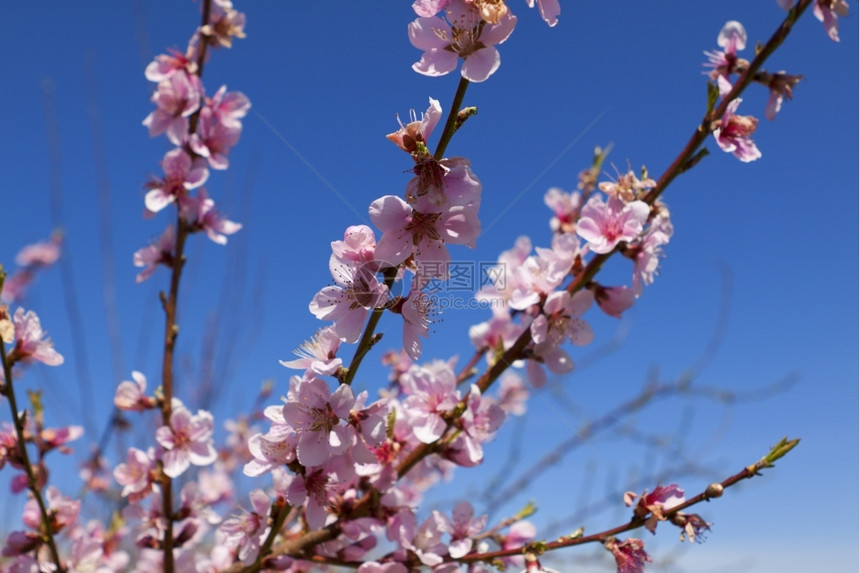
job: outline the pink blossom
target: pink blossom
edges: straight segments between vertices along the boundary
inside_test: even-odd
[[[634,171],[629,170],[625,173],[618,173],[616,181],[606,181],[599,183],[598,188],[610,197],[616,197],[627,203],[634,201],[641,198],[651,189],[656,185],[655,181],[647,176],[647,172],[643,167],[642,179]]]
[[[217,47],[223,47],[228,48],[232,47],[232,38],[245,38],[244,27],[246,22],[246,18],[244,14],[233,9],[232,2],[226,1],[214,3],[211,9],[209,23],[201,28],[201,33],[210,39],[210,45]]]
[[[416,176],[407,183],[405,195],[407,202],[413,205],[420,211],[436,211],[445,206],[471,206],[477,208],[480,203],[482,184],[472,170],[470,160],[460,157],[447,158],[437,161],[430,156],[417,163],[413,170]]]
[[[643,492],[634,508],[634,516],[641,519],[649,516],[644,525],[650,532],[655,533],[658,521],[665,521],[666,517],[662,514],[664,509],[669,509],[685,501],[684,490],[674,483],[667,486],[656,486],[652,492]],[[626,505],[631,506],[637,495],[632,492],[625,492],[624,499]]]
[[[226,92],[226,86],[222,86],[208,102],[208,106],[212,111],[216,120],[221,124],[229,128],[241,127],[241,119],[245,117],[251,106],[250,100],[242,92]]]
[[[652,283],[659,267],[659,260],[663,255],[662,246],[668,243],[673,233],[673,227],[670,221],[668,209],[664,206],[653,220],[642,238],[630,249],[634,264],[634,268],[632,284],[634,295],[637,297],[641,295],[644,286]]]
[[[145,75],[148,80],[157,83],[167,78],[177,71],[183,70],[190,74],[194,74],[197,69],[197,64],[187,55],[172,49],[168,49],[169,54],[160,54],[145,68]]]
[[[188,73],[184,70],[178,70],[159,82],[157,90],[151,98],[158,108],[143,120],[143,126],[148,127],[150,136],[154,137],[166,131],[169,140],[175,145],[182,145],[188,134],[188,117],[194,113],[200,106],[200,102],[203,95],[203,86],[198,76]]]
[[[604,542],[605,547],[612,553],[616,561],[618,573],[644,573],[644,567],[646,562],[652,562],[651,558],[644,550],[644,544],[641,540],[633,538],[627,538],[623,542],[619,542],[614,538],[610,538]]]
[[[155,407],[157,403],[156,399],[145,395],[147,382],[145,375],[138,371],[133,371],[131,375],[133,381],[124,381],[120,383],[115,394],[114,403],[116,407],[122,410],[135,411],[141,411]]]
[[[299,359],[290,361],[279,361],[284,367],[303,370],[307,368],[320,375],[333,375],[342,367],[342,359],[336,356],[341,340],[332,327],[326,327],[318,331],[310,340],[303,343],[293,354],[299,355]]]
[[[286,423],[283,413],[283,406],[269,406],[264,411],[264,415],[271,423],[269,431],[265,434],[256,434],[249,439],[248,444],[249,452],[254,459],[244,465],[243,474],[253,477],[258,476],[295,461],[297,437],[293,428]]]
[[[188,199],[183,212],[191,226],[192,231],[204,231],[209,239],[222,246],[227,243],[227,235],[231,235],[237,232],[242,228],[241,224],[229,220],[216,210],[214,200],[210,198],[204,188],[200,188],[196,197]]]
[[[370,311],[383,305],[387,299],[388,289],[386,285],[378,281],[374,272],[365,268],[355,268],[343,263],[334,263],[333,275],[336,285],[325,287],[316,294],[309,304],[309,309],[318,319],[334,321],[334,330],[341,339],[351,343],[357,341]]]
[[[460,398],[455,375],[451,366],[447,363],[437,362],[432,365],[411,367],[403,377],[403,384],[409,394],[402,405],[409,418],[409,422],[416,437],[423,443],[431,443],[440,438],[447,427],[442,415],[454,407]]]
[[[412,6],[417,15],[423,17],[430,17],[434,16],[446,6],[451,0],[415,0]]]
[[[511,526],[506,534],[502,536],[500,545],[502,550],[508,550],[522,547],[528,542],[535,538],[537,534],[536,528],[531,522],[525,521],[518,521]],[[522,566],[524,562],[524,557],[520,555],[508,557],[501,558],[507,566]]]
[[[590,344],[594,336],[591,326],[580,318],[590,307],[594,300],[593,293],[587,290],[581,290],[572,295],[566,291],[555,292],[549,295],[543,307],[543,312],[532,321],[530,328],[534,345],[534,355],[547,365],[550,371],[561,374],[567,373],[573,370],[574,364],[570,357],[560,346],[566,340],[580,346]]]
[[[728,53],[736,53],[745,49],[747,38],[747,34],[745,28],[740,22],[732,20],[727,22],[721,30],[716,43]]]
[[[554,215],[550,222],[550,226],[554,233],[570,233],[575,232],[577,222],[582,204],[581,194],[575,191],[571,193],[565,192],[557,188],[550,188],[544,196],[544,203],[553,211]]]
[[[526,405],[529,395],[529,391],[520,375],[510,371],[506,371],[499,380],[498,397],[497,401],[499,406],[506,415],[514,415],[519,416],[524,414],[527,408]]]
[[[43,524],[41,511],[38,502],[31,497],[24,506],[22,518],[23,523],[35,531],[42,531],[42,526],[49,526],[51,533],[57,533],[73,523],[77,520],[81,504],[81,500],[76,500],[63,496],[55,486],[49,486],[45,493],[45,498],[51,518],[49,524]]]
[[[41,442],[39,445],[40,452],[44,453],[56,449],[65,454],[71,453],[72,449],[64,445],[70,442],[76,440],[83,435],[84,431],[82,426],[74,425],[57,428],[45,428],[39,432],[39,438]]]
[[[386,135],[387,138],[408,153],[414,153],[418,151],[418,144],[426,144],[427,141],[442,115],[442,110],[439,101],[429,97],[430,105],[425,113],[423,113],[421,119],[418,119],[414,110],[410,110],[410,122],[405,126],[398,115],[397,120],[400,126],[398,131]]]
[[[339,483],[345,482],[354,475],[354,468],[346,456],[337,456],[332,458],[320,467],[308,471],[303,475],[293,476],[288,486],[285,494],[288,502],[295,507],[301,505],[305,506],[305,515],[308,525],[313,529],[321,529],[326,523],[328,508],[330,504],[329,500],[337,488]]]
[[[570,272],[575,259],[580,253],[579,239],[573,234],[554,235],[551,249],[536,247],[536,255],[530,256],[519,265],[515,267],[509,303],[510,307],[516,310],[525,310],[534,305],[539,303],[541,299],[555,290]]]
[[[270,503],[270,497],[261,489],[255,489],[249,495],[253,509],[251,512],[240,507],[241,513],[225,519],[218,528],[218,539],[228,547],[236,551],[236,556],[243,564],[249,564],[257,557],[260,547],[268,535],[270,528],[268,524]]]
[[[57,366],[63,363],[64,359],[53,347],[53,343],[50,338],[45,338],[48,333],[43,331],[38,317],[33,310],[25,312],[23,308],[19,307],[14,314],[13,321],[15,332],[15,346],[10,355],[11,362],[20,361],[29,362],[35,360],[50,366]]]
[[[610,197],[606,203],[598,196],[593,196],[586,204],[582,210],[580,219],[575,232],[588,242],[590,250],[599,254],[605,254],[610,252],[622,241],[630,242],[638,237],[647,221],[650,212],[650,208],[647,203],[638,200],[626,203],[615,197]]]
[[[475,466],[483,461],[483,451],[482,444],[492,440],[496,431],[504,420],[505,416],[501,408],[490,399],[482,395],[476,384],[472,384],[467,399],[467,409],[457,423],[461,431],[452,444],[451,451],[446,453],[446,457],[458,464],[467,467]]]
[[[136,282],[139,283],[149,278],[159,264],[171,265],[173,260],[172,252],[175,246],[175,235],[172,225],[169,225],[156,242],[135,252],[133,257],[134,265],[144,269],[136,276]]]
[[[119,484],[123,486],[122,497],[128,497],[130,503],[137,503],[149,495],[152,491],[154,483],[154,473],[156,466],[154,458],[154,452],[152,448],[145,452],[131,446],[128,451],[126,461],[117,465],[113,472],[113,476]]]
[[[56,233],[52,237],[50,241],[44,241],[28,245],[22,248],[16,256],[16,264],[23,267],[44,267],[52,265],[58,261],[61,251],[60,249],[64,239],[60,233]]]
[[[373,272],[377,270],[375,259],[376,240],[373,230],[366,225],[355,225],[347,228],[344,233],[344,239],[331,242],[332,254],[330,261],[330,269],[333,274],[339,271],[342,264],[361,268]]]
[[[454,508],[451,519],[441,513],[441,530],[451,535],[451,541],[449,545],[449,555],[455,559],[462,557],[471,550],[473,542],[472,538],[483,530],[486,525],[488,516],[484,515],[474,519],[474,510],[470,502],[464,501],[457,504]]]
[[[205,106],[199,113],[196,131],[189,139],[189,145],[194,152],[207,159],[211,168],[219,170],[227,169],[229,165],[228,155],[231,148],[237,144],[241,134],[241,124],[237,121],[227,125],[221,123],[212,108]]]
[[[721,95],[728,93],[732,89],[731,76],[734,71],[739,59],[737,53],[745,48],[747,40],[747,34],[743,25],[737,21],[729,21],[722,27],[716,43],[724,50],[720,51],[704,52],[709,61],[703,65],[714,69],[708,74],[712,81],[716,81]]]
[[[538,9],[542,19],[551,27],[554,27],[557,23],[558,17],[560,14],[560,5],[558,0],[537,0]],[[525,0],[529,8],[533,8],[535,4],[535,0]]]
[[[341,424],[341,421],[346,420],[355,401],[351,387],[342,383],[333,394],[327,382],[307,372],[303,377],[291,377],[290,388],[283,410],[284,419],[295,431],[298,437],[296,450],[299,463],[307,467],[322,465],[333,456],[342,453],[354,443],[355,433],[351,426]]]
[[[478,350],[486,349],[490,350],[487,357],[489,361],[498,352],[509,348],[525,329],[525,325],[513,322],[511,314],[506,306],[496,305],[493,309],[492,317],[487,321],[470,327],[469,336],[472,343]]]
[[[464,0],[451,0],[446,7],[447,22],[435,16],[418,18],[410,24],[408,29],[410,41],[416,48],[424,51],[420,61],[412,65],[415,71],[428,76],[438,76],[447,74],[455,69],[459,58],[464,60],[460,75],[472,82],[483,82],[499,68],[500,57],[495,45],[504,42],[512,32],[517,19],[508,12],[495,24],[484,23],[478,8]]]
[[[174,201],[178,201],[181,207],[187,202],[188,191],[202,185],[208,179],[209,173],[204,161],[199,158],[192,159],[182,148],[175,148],[167,153],[161,163],[165,175],[163,179],[154,179],[145,185],[151,190],[145,196],[145,208],[152,213],[157,213]]]
[[[450,257],[444,241],[468,245],[474,247],[474,240],[479,231],[476,208],[456,206],[442,212],[420,212],[398,197],[387,195],[373,202],[369,210],[372,222],[384,233],[377,244],[375,255],[377,261],[381,264],[396,266],[413,256],[418,264],[430,268],[424,263],[433,262],[441,269],[439,279],[445,275]]]
[[[742,100],[738,98],[729,103],[721,121],[715,127],[713,133],[718,144],[721,149],[732,154],[743,162],[750,162],[760,158],[762,154],[750,137],[756,130],[758,120],[751,116],[742,116],[734,114]]]
[[[165,450],[161,456],[165,474],[172,478],[178,477],[192,464],[198,466],[205,466],[214,462],[218,455],[212,444],[213,420],[212,414],[204,410],[200,410],[194,415],[175,397],[172,402],[172,409],[168,425],[162,426],[156,431],[156,440]]]

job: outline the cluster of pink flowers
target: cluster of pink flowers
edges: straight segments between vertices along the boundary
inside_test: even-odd
[[[185,53],[175,51],[157,56],[146,68],[146,77],[157,86],[151,98],[156,107],[143,121],[151,137],[164,134],[175,147],[166,153],[161,163],[164,176],[154,178],[146,185],[149,190],[145,197],[145,216],[151,217],[173,203],[177,203],[180,219],[189,232],[203,231],[216,244],[226,244],[227,237],[241,229],[241,224],[229,220],[218,212],[214,201],[202,186],[209,178],[209,169],[224,170],[229,166],[229,151],[239,140],[242,129],[242,120],[250,108],[250,100],[240,92],[228,92],[226,86],[222,86],[209,98],[200,77],[201,56],[208,46],[230,47],[234,37],[244,38],[244,15],[234,9],[230,0],[223,0],[215,3],[210,14],[210,23],[201,27],[193,36]],[[159,264],[172,265],[171,253],[174,247],[175,231],[169,225],[157,242],[134,253],[134,265],[144,269],[137,276],[137,282],[145,281]]]
[[[514,248],[501,254],[497,264],[504,272],[476,295],[478,299],[505,303],[494,305],[493,318],[472,328],[470,334],[476,349],[488,351],[488,359],[512,347],[526,329],[530,331],[530,341],[524,353],[528,375],[533,384],[540,385],[547,379],[543,367],[556,374],[565,374],[574,370],[574,362],[562,345],[566,340],[578,346],[590,344],[594,337],[591,327],[581,318],[594,302],[608,315],[619,318],[641,293],[644,285],[653,282],[664,245],[668,243],[673,231],[667,206],[659,202],[651,206],[643,200],[655,184],[645,174],[641,180],[631,171],[619,177],[618,181],[600,183],[602,194],[591,188],[586,201],[579,191],[568,193],[554,187],[545,194],[545,202],[554,213],[549,225],[554,232],[551,248],[536,248],[532,255],[529,237],[520,237]],[[590,255],[605,255],[617,249],[634,263],[632,286],[606,287],[593,280],[581,290],[571,292],[569,281],[587,264]]]

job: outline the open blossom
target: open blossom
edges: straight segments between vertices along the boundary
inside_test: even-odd
[[[178,147],[166,153],[161,163],[165,176],[161,179],[154,179],[145,185],[150,189],[145,196],[145,205],[147,210],[152,213],[157,213],[174,201],[178,201],[181,207],[187,200],[189,190],[199,187],[208,179],[209,173],[204,160],[197,158],[193,159],[184,149]]]
[[[750,137],[755,131],[758,121],[754,116],[740,116],[735,113],[742,100],[738,98],[729,103],[721,121],[715,127],[713,133],[718,145],[723,151],[731,153],[743,162],[751,162],[763,156]]]
[[[166,132],[168,139],[175,145],[182,145],[188,134],[188,117],[198,109],[203,95],[203,86],[199,77],[182,70],[178,70],[159,82],[157,90],[150,99],[157,105],[157,109],[144,119],[143,123],[149,130],[149,135],[153,137]]]
[[[486,525],[488,516],[484,515],[474,519],[474,509],[469,502],[465,501],[457,504],[454,508],[450,519],[445,515],[441,513],[441,530],[451,535],[451,541],[449,545],[449,555],[456,559],[464,556],[471,550],[473,542],[472,538],[483,530]]]
[[[246,22],[246,17],[244,13],[239,12],[232,7],[232,2],[226,1],[212,3],[209,22],[210,23],[200,28],[201,33],[210,39],[210,44],[216,47],[223,47],[228,48],[232,47],[232,41],[233,37],[241,39],[246,37],[244,30]]]
[[[647,221],[650,212],[650,208],[647,203],[638,200],[626,203],[615,197],[610,197],[606,203],[598,196],[593,196],[586,204],[582,210],[580,219],[575,232],[588,242],[590,250],[599,254],[605,254],[610,252],[622,241],[630,242],[638,237]]]
[[[172,264],[172,253],[175,246],[175,234],[172,225],[169,225],[156,242],[135,252],[133,256],[134,265],[144,269],[136,276],[136,282],[139,283],[147,279],[161,263],[168,264]]]
[[[172,402],[172,409],[169,425],[161,426],[156,432],[156,440],[165,450],[162,455],[165,474],[172,478],[178,477],[192,464],[199,466],[205,466],[214,462],[218,455],[212,444],[213,420],[212,414],[204,410],[200,410],[194,415],[175,397]]]
[[[120,410],[141,411],[154,407],[157,402],[155,398],[148,397],[145,393],[147,384],[146,378],[144,374],[138,371],[133,371],[131,374],[133,381],[124,381],[120,383],[115,394],[114,403]]]
[[[267,537],[270,528],[268,522],[271,501],[268,495],[261,489],[255,489],[249,495],[253,509],[251,512],[240,507],[240,513],[223,520],[218,529],[218,537],[227,547],[236,550],[236,556],[241,562],[248,564],[256,557],[260,547]]]
[[[210,198],[204,188],[200,188],[196,196],[188,199],[183,209],[182,213],[191,225],[192,231],[204,231],[208,238],[217,244],[223,245],[227,243],[227,235],[231,235],[237,232],[242,228],[241,224],[227,219],[216,210],[214,200]]]
[[[548,249],[539,247],[535,249],[536,255],[530,256],[514,268],[514,274],[507,286],[510,290],[509,303],[510,307],[517,310],[525,310],[531,306],[539,303],[542,297],[551,293],[559,286],[570,271],[576,257],[580,252],[579,240],[575,234],[562,234],[553,236],[552,248]],[[512,253],[513,258],[517,256]]]
[[[285,421],[282,406],[269,406],[263,411],[264,415],[271,423],[269,431],[265,434],[256,434],[248,440],[248,449],[253,459],[244,466],[243,473],[249,476],[258,476],[292,462],[296,460],[296,433]]]
[[[475,5],[464,0],[452,0],[447,4],[445,13],[447,21],[435,16],[418,18],[410,24],[408,29],[410,41],[413,46],[424,51],[420,61],[412,65],[416,72],[429,76],[439,76],[447,74],[456,68],[459,58],[463,58],[464,62],[461,71],[462,77],[472,82],[481,82],[485,80],[497,70],[500,64],[500,55],[494,45],[502,43],[509,37],[516,23],[516,18],[508,12],[495,24],[487,24],[482,20],[480,11]]]
[[[554,215],[550,222],[550,226],[554,233],[568,233],[575,232],[577,222],[582,204],[581,194],[576,191],[569,193],[557,188],[550,188],[544,196],[544,203],[552,210]]]
[[[50,338],[45,338],[47,333],[43,331],[37,314],[33,310],[25,312],[20,306],[16,311],[13,318],[15,341],[15,346],[10,356],[11,361],[38,361],[50,366],[57,366],[63,363],[64,359],[53,347],[53,343]]]
[[[376,259],[382,263],[395,266],[412,256],[420,267],[428,268],[436,266],[441,274],[431,278],[445,278],[447,274],[447,263],[451,260],[445,243],[463,244],[474,248],[476,238],[480,231],[480,223],[477,217],[478,206],[474,205],[454,205],[435,210],[431,204],[422,205],[420,201],[415,207],[424,207],[425,211],[420,211],[398,197],[391,195],[387,195],[373,202],[369,210],[372,222],[384,233],[376,246]]]
[[[439,362],[428,365],[411,367],[402,378],[404,387],[409,394],[403,402],[403,408],[407,412],[409,421],[415,436],[423,443],[431,443],[441,437],[447,425],[441,415],[455,407],[460,398],[460,393],[456,388],[457,384],[456,377],[450,364]]]
[[[146,78],[150,81],[158,83],[180,70],[184,70],[190,74],[194,74],[197,70],[197,63],[188,55],[173,49],[168,49],[169,54],[163,54],[157,55],[151,63],[146,66],[145,73]]]
[[[430,105],[426,111],[419,120],[414,111],[410,111],[410,122],[405,126],[397,115],[397,120],[400,126],[398,131],[386,135],[387,138],[408,153],[415,153],[418,149],[418,143],[425,144],[442,115],[442,109],[439,101],[429,97]]]
[[[533,320],[530,326],[534,348],[534,355],[544,363],[550,371],[560,374],[570,373],[575,365],[569,355],[560,346],[566,339],[578,346],[589,345],[595,336],[589,324],[580,318],[592,305],[594,298],[592,291],[582,290],[572,295],[566,291],[554,292],[547,297],[542,313]],[[534,363],[530,361],[527,366],[531,378],[536,385],[543,384],[543,378]]]
[[[122,497],[128,497],[130,503],[136,503],[148,496],[153,491],[154,479],[154,471],[156,467],[153,447],[145,452],[131,446],[127,453],[126,461],[117,465],[113,472],[113,476],[119,484],[123,486]]]
[[[309,304],[309,309],[318,319],[334,321],[334,330],[342,340],[352,343],[358,340],[370,310],[380,307],[387,300],[388,288],[385,284],[379,282],[374,271],[363,268],[354,268],[349,265],[341,263],[334,266],[333,275],[336,285],[325,287],[316,294]]]
[[[251,106],[250,100],[242,92],[227,92],[225,84],[207,101],[207,107],[212,110],[214,118],[221,124],[227,127],[241,127],[241,119],[245,117]]]
[[[665,521],[666,517],[662,514],[664,509],[669,509],[685,501],[684,490],[674,483],[667,486],[656,486],[652,492],[644,492],[640,497],[632,492],[626,492],[624,496],[625,505],[631,506],[637,497],[639,498],[634,508],[634,516],[638,518],[648,517],[645,523],[645,528],[655,534],[658,521]]]
[[[483,451],[482,444],[492,440],[496,431],[504,420],[505,416],[503,410],[489,398],[483,396],[477,386],[473,383],[467,401],[467,408],[463,415],[457,423],[461,432],[451,445],[451,449],[445,454],[447,458],[462,466],[469,467],[475,466],[483,461]]]
[[[205,106],[199,113],[196,131],[189,139],[189,145],[194,152],[207,159],[210,167],[214,169],[223,170],[230,166],[228,157],[230,149],[236,145],[241,135],[241,124],[237,121],[228,125],[220,122],[219,118],[211,107]]]
[[[726,23],[721,30],[716,41],[723,51],[705,51],[708,60],[703,66],[713,69],[708,73],[711,80],[716,82],[721,96],[727,93],[732,89],[731,74],[739,71],[736,65],[743,62],[736,54],[745,48],[747,40],[747,34],[743,25],[739,22],[733,20]]]
[[[294,353],[300,358],[290,361],[279,361],[284,367],[302,370],[309,369],[318,375],[334,375],[342,365],[342,359],[336,356],[341,340],[332,327],[326,327],[318,331],[311,340],[304,342]]]
[[[298,437],[297,456],[300,463],[306,467],[322,465],[334,455],[343,453],[347,448],[353,445],[355,433],[352,427],[340,423],[348,418],[350,411],[355,402],[354,395],[350,386],[341,384],[333,394],[327,382],[307,372],[304,377],[292,376],[287,401],[283,407],[284,420],[295,430]]]

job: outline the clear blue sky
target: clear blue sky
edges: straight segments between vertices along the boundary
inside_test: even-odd
[[[698,510],[716,525],[707,543],[683,554],[678,570],[704,572],[731,568],[762,573],[802,570],[854,571],[857,563],[858,63],[856,6],[840,23],[841,45],[828,40],[821,24],[808,15],[767,67],[806,76],[774,123],[763,118],[766,89],[748,91],[740,111],[762,117],[755,140],[764,158],[744,165],[708,142],[712,155],[675,182],[665,195],[676,228],[659,276],[622,323],[591,314],[597,336],[593,348],[572,353],[578,361],[625,330],[623,347],[542,392],[574,427],[638,391],[653,367],[672,380],[696,362],[719,324],[726,325],[719,350],[695,382],[739,393],[794,375],[798,382],[785,393],[725,410],[703,400],[676,399],[658,403],[635,419],[640,432],[684,433],[686,454],[715,473],[678,480],[693,493],[753,462],[783,435],[804,438],[800,448],[763,477]],[[227,172],[212,172],[207,190],[244,229],[224,247],[193,237],[181,309],[180,395],[190,400],[201,371],[201,332],[217,332],[213,374],[225,380],[216,414],[222,421],[233,404],[249,405],[262,379],[273,377],[278,395],[286,391],[290,373],[278,364],[320,325],[306,310],[312,294],[328,283],[329,244],[350,224],[368,223],[367,206],[380,195],[403,193],[410,160],[383,136],[397,127],[393,114],[426,109],[428,95],[449,105],[459,76],[429,79],[409,69],[421,55],[407,41],[408,1],[354,10],[328,2],[235,3],[248,16],[247,39],[212,55],[203,77],[210,94],[223,84],[250,97],[253,107]],[[162,268],[144,285],[135,285],[131,254],[163,231],[166,215],[143,221],[143,185],[166,150],[164,138],[150,139],[140,121],[152,110],[143,67],[167,46],[183,49],[198,20],[197,3],[138,0],[106,3],[13,3],[5,8],[9,25],[2,36],[4,121],[0,155],[4,205],[0,237],[0,261],[11,267],[18,248],[51,234],[50,165],[42,83],[53,83],[62,167],[61,190],[69,259],[82,323],[72,328],[65,298],[69,283],[56,267],[41,277],[29,300],[68,362],[58,370],[34,370],[23,384],[47,387],[49,420],[72,424],[85,409],[92,428],[101,428],[110,409],[117,373],[140,369],[156,384],[163,319],[156,298],[168,275]],[[774,1],[732,2],[563,2],[560,24],[551,30],[522,2],[511,2],[520,22],[509,41],[501,46],[502,68],[487,82],[469,87],[465,103],[480,109],[449,147],[449,154],[468,156],[484,186],[481,218],[485,229],[476,251],[454,250],[453,258],[491,262],[522,233],[539,245],[549,244],[548,214],[542,196],[550,185],[572,190],[595,145],[615,144],[610,160],[621,169],[644,164],[658,176],[682,147],[701,117],[706,91],[701,64],[726,20],[741,20],[750,36],[747,58],[756,40],[766,40],[784,15]],[[534,498],[543,509],[537,521],[561,519],[583,500],[598,499],[642,468],[657,472],[672,461],[631,442],[603,436],[572,454],[500,513]],[[524,426],[501,434],[486,470],[462,471],[458,477],[475,487],[500,465],[514,434],[522,439],[522,467],[572,432],[542,401],[533,398]],[[116,273],[122,357],[113,361],[107,325],[97,187],[110,185],[110,254]],[[425,357],[470,356],[466,326],[486,319],[479,311],[447,312],[425,347]],[[646,540],[656,560],[676,550],[675,532],[666,530]],[[356,383],[374,389],[385,380],[374,353]],[[92,145],[91,109],[100,116],[105,154],[99,161]],[[625,519],[618,510],[584,522],[590,532]],[[394,320],[382,323],[388,345],[398,342],[401,328]],[[629,268],[609,265],[607,277],[625,281]],[[80,373],[88,371],[93,391],[81,398]],[[726,314],[725,271],[731,274],[730,313]],[[18,515],[6,508],[1,525],[13,528]],[[578,408],[560,408],[559,388]],[[446,487],[442,500],[464,491]],[[84,339],[86,358],[73,349]],[[608,556],[597,564],[610,571]]]

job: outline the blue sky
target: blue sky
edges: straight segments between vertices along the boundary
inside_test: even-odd
[[[698,510],[716,525],[706,545],[683,552],[676,570],[707,572],[730,566],[760,573],[781,571],[806,559],[830,571],[857,569],[857,315],[857,124],[857,17],[840,20],[840,45],[828,40],[821,24],[808,14],[766,68],[806,76],[773,123],[763,118],[766,89],[750,89],[739,111],[761,117],[755,140],[764,157],[744,165],[707,142],[712,154],[665,193],[676,230],[657,280],[622,322],[591,313],[597,341],[572,355],[589,366],[553,383],[529,404],[528,420],[500,434],[486,468],[463,472],[434,499],[441,505],[476,489],[501,467],[510,443],[521,443],[521,469],[577,427],[637,392],[655,368],[663,381],[675,379],[694,365],[717,330],[720,346],[694,383],[740,393],[792,377],[797,381],[785,392],[725,409],[703,399],[679,398],[658,402],[634,418],[638,432],[682,436],[685,456],[714,472],[678,480],[693,493],[753,462],[783,435],[804,438],[799,448],[773,470]],[[430,95],[449,105],[459,77],[425,78],[409,68],[421,55],[407,41],[406,26],[414,16],[405,0],[386,9],[337,10],[328,3],[236,3],[248,15],[247,39],[212,55],[203,77],[210,94],[223,84],[247,94],[253,106],[227,172],[213,172],[206,188],[232,218],[246,225],[224,248],[194,236],[181,304],[180,395],[191,401],[202,370],[201,334],[215,333],[213,374],[224,381],[215,411],[222,421],[234,404],[249,406],[262,379],[274,378],[277,393],[285,393],[290,373],[277,364],[321,325],[306,310],[313,293],[329,283],[329,245],[351,224],[370,223],[366,208],[377,196],[403,193],[410,159],[384,138],[411,109],[424,110]],[[102,428],[118,378],[140,369],[156,384],[163,319],[156,298],[168,275],[161,269],[144,285],[135,285],[131,254],[161,233],[168,218],[142,219],[144,184],[167,149],[162,138],[150,139],[140,123],[151,109],[143,67],[167,47],[183,48],[198,19],[197,3],[138,0],[130,3],[16,3],[6,8],[11,26],[0,39],[5,58],[3,101],[6,110],[0,156],[5,210],[0,232],[0,261],[10,267],[20,246],[45,238],[52,232],[51,163],[42,85],[52,84],[62,176],[53,183],[62,197],[68,273],[55,268],[43,274],[26,303],[37,311],[67,361],[60,369],[32,371],[22,385],[46,387],[49,420],[71,424],[85,412],[92,431]],[[453,249],[454,260],[493,261],[523,233],[542,246],[551,240],[543,194],[551,185],[572,190],[595,145],[615,145],[609,161],[622,170],[646,165],[656,177],[671,162],[698,123],[705,105],[704,50],[716,49],[716,36],[726,20],[741,20],[749,35],[748,59],[756,40],[766,40],[784,15],[775,2],[563,2],[560,24],[551,30],[521,2],[511,3],[519,24],[501,50],[502,66],[487,82],[470,86],[465,102],[480,109],[448,147],[448,154],[467,156],[484,186],[481,218],[485,227],[476,250]],[[601,498],[638,474],[669,468],[678,455],[655,453],[616,431],[596,438],[589,448],[579,448],[498,512],[500,516],[535,498],[542,524],[561,520],[583,501]],[[425,349],[425,357],[471,356],[465,328],[487,318],[479,311],[446,312]],[[103,285],[105,244],[115,269],[121,356],[112,357]],[[355,383],[376,389],[387,375],[377,366],[381,348],[369,357]],[[648,542],[655,559],[676,551],[676,535],[667,529]],[[583,523],[592,532],[626,519],[619,507]],[[108,242],[100,232],[98,185],[109,189]],[[383,348],[396,344],[401,335],[397,320],[382,321]],[[629,267],[617,262],[606,269],[605,282],[629,280]],[[93,149],[92,110],[101,119],[103,158]],[[623,335],[623,345],[597,361],[593,351]],[[72,276],[80,322],[67,305]],[[92,389],[82,399],[79,383],[86,372]],[[6,509],[2,524],[13,527],[18,516]],[[612,568],[607,556],[594,566]]]

